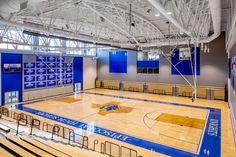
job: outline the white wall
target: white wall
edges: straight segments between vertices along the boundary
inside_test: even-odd
[[[72,93],[73,91],[73,85],[68,85],[66,86],[56,87],[40,89],[35,90],[23,91],[23,101],[27,101],[35,99],[39,99],[49,97],[56,96],[56,95]]]
[[[83,90],[85,90],[95,88],[95,80],[97,77],[97,60],[91,59],[93,58],[88,58],[84,57],[83,60]]]
[[[171,75],[171,64],[160,54],[160,63],[159,74],[143,74],[137,73],[137,52],[128,50],[127,63],[127,73],[109,73],[109,51],[98,52],[98,79],[103,79],[118,80],[127,81],[150,82],[154,82],[172,84],[188,84],[180,75]],[[227,82],[227,55],[225,49],[225,37],[223,32],[222,35],[207,45],[210,49],[210,53],[205,53],[201,50],[200,59],[200,76],[198,76],[197,81],[198,85],[203,86],[219,86],[224,87]],[[184,76],[190,81],[188,82],[194,83],[191,75]],[[164,52],[169,52],[169,47],[163,47]]]

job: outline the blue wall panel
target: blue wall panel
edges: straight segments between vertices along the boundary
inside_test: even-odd
[[[24,89],[31,89],[36,88],[36,87],[35,83],[29,82],[30,83],[25,83],[24,85]]]
[[[15,91],[19,91],[19,101],[22,101],[22,69],[21,72],[4,73],[2,68],[2,99],[2,101],[1,99],[2,104],[6,104],[5,103],[4,93],[6,92]],[[1,58],[2,63],[2,67],[3,67],[4,64],[21,64],[21,68],[23,69],[22,62],[22,54],[18,54],[2,53],[2,60]]]
[[[114,52],[109,52],[109,72],[112,73],[127,73],[127,51],[118,51]]]
[[[36,59],[37,62],[46,62],[47,59],[46,56],[37,56]]]
[[[156,61],[137,61],[137,67],[140,68],[159,68],[159,60],[154,60]]]
[[[36,84],[36,88],[46,87],[47,83],[46,85],[46,82],[42,82],[44,81],[40,82],[37,82]]]
[[[24,68],[35,68],[35,63],[34,63],[28,62],[30,63],[24,63]]]
[[[58,57],[57,60],[57,62],[63,62],[64,63],[65,62],[65,58],[63,57]]]
[[[24,82],[31,82],[35,81],[35,76],[27,75],[25,76],[24,77]]]
[[[192,73],[191,61],[189,60],[179,60],[179,49],[175,49],[174,51],[175,55],[171,58],[172,64],[174,64],[170,67],[173,69],[171,69],[172,71],[172,75],[180,75],[180,73],[175,69],[173,65],[174,65],[176,65],[176,68],[184,75],[192,75],[195,73]],[[197,63],[196,67],[197,71],[196,71],[198,76],[199,74],[200,76],[200,50],[198,46],[197,51]],[[191,53],[192,51],[191,55],[193,67],[193,72],[194,70],[194,48],[191,48]]]
[[[46,69],[36,69],[36,74],[39,75],[46,74]]]
[[[51,87],[52,86],[56,86],[57,84],[57,82],[55,81],[48,81],[47,84],[47,86]]]
[[[36,72],[34,69],[24,69],[24,75],[35,75],[35,71]]]
[[[74,73],[73,77],[74,83],[81,83],[81,90],[83,90],[83,57],[75,57],[73,61],[73,67]]]
[[[54,56],[47,56],[47,62],[56,62],[56,57]]]
[[[37,61],[36,66],[36,68],[46,68],[46,63],[41,61]]]

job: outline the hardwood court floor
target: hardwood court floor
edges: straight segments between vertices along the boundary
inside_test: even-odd
[[[195,153],[197,151],[201,138],[203,129],[202,124],[192,124],[194,120],[198,122],[205,123],[209,111],[203,109],[180,106],[176,106],[165,104],[166,105],[151,102],[147,102],[128,99],[111,97],[107,96],[93,95],[84,93],[74,96],[70,96],[63,98],[28,104],[26,107],[58,115],[64,117],[98,126],[143,139],[191,152]],[[197,102],[193,102],[188,98],[165,96],[150,94],[139,93],[118,91],[101,89],[93,89],[86,92],[90,92],[137,98],[142,98],[152,100],[185,104],[196,106],[212,107],[221,109],[221,125],[222,129],[221,150],[222,157],[233,157],[236,153],[233,137],[228,106],[224,101],[212,101],[199,99]],[[141,154],[149,157],[160,156],[165,156],[142,148],[126,144],[122,142],[122,144],[136,149]],[[90,138],[94,139],[105,140],[108,138],[106,137],[91,133]],[[169,117],[163,121],[158,121],[158,117],[163,116],[163,114]],[[176,121],[170,118],[174,118],[181,119],[175,122]],[[116,140],[111,140],[116,143],[121,143]]]

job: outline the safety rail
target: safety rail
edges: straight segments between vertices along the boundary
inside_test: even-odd
[[[155,94],[165,95],[166,94],[165,90],[159,89],[154,89],[153,92]]]
[[[101,151],[100,151],[101,153],[109,156],[112,157],[141,157],[139,156],[138,156],[138,152],[136,150],[123,146],[121,146],[115,143],[108,141],[103,142],[105,143],[101,143]]]
[[[0,110],[0,119],[2,116],[3,115],[7,117],[9,117],[9,110],[7,108],[3,107],[1,107]]]
[[[28,122],[27,118],[26,117],[23,113],[19,114],[17,116],[17,125],[16,134],[17,136],[19,132],[19,128],[20,124],[22,126],[27,126]]]
[[[102,154],[107,155],[111,157],[140,157],[142,156],[138,156],[138,152],[136,150],[123,146],[121,146],[115,143],[109,141],[101,142],[100,145],[100,151],[96,151],[96,146],[99,145],[99,142],[96,138],[93,143],[93,148],[89,148],[89,138],[86,136],[79,134],[75,133],[72,129],[56,124],[53,125],[46,122],[41,123],[41,121],[37,119],[36,120],[33,116],[23,113],[18,113],[14,111],[12,111],[5,107],[0,106],[0,119],[4,117],[1,116],[4,116],[16,120],[17,124],[16,136],[17,135],[18,135],[20,126],[30,126],[30,135],[33,135],[33,128],[39,129],[39,131],[41,127],[42,131],[44,131],[50,133],[51,133],[51,140],[54,140],[54,137],[57,136],[68,140],[68,144],[74,146],[74,144],[76,144],[81,148],[99,152]]]
[[[89,143],[89,140],[87,136],[82,136],[84,135],[77,134],[72,130],[71,132],[70,130],[68,143],[71,144],[71,142],[75,143],[79,145],[80,145],[81,148],[89,149],[89,145],[88,147]]]
[[[136,92],[139,92],[139,88],[135,87],[130,87],[129,86],[128,91]]]
[[[120,89],[116,86],[110,85],[108,85],[107,89],[117,90]]]

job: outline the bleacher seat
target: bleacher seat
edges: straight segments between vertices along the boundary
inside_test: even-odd
[[[13,154],[16,155],[26,157],[36,157],[36,155],[34,155],[26,150],[15,144],[4,138],[0,138],[0,143],[1,147],[5,149],[11,153],[15,153]]]
[[[120,87],[120,81],[118,80],[102,80],[103,86],[105,89],[119,90],[120,89],[119,85]]]
[[[173,94],[172,88],[173,90],[173,85],[169,84],[153,83],[147,83],[148,89],[148,93],[160,94],[171,95]]]
[[[144,90],[144,82],[137,82],[126,81],[122,82],[123,84],[123,89],[126,91],[141,92],[145,91]]]

